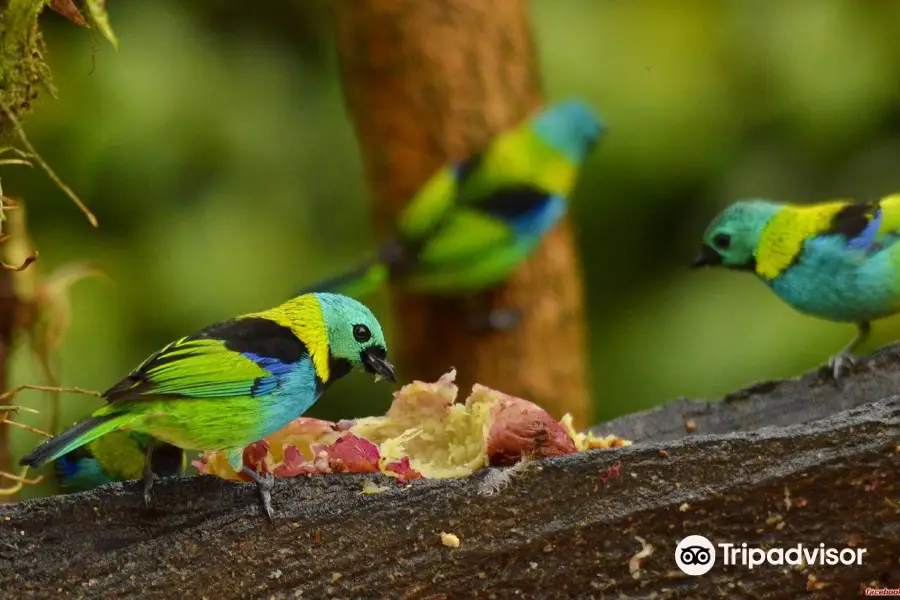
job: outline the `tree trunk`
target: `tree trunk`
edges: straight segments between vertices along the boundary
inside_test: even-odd
[[[360,143],[380,233],[386,234],[409,198],[444,162],[461,159],[481,149],[495,134],[517,124],[544,102],[525,1],[439,0],[342,0],[336,6],[339,53],[346,101]],[[570,411],[581,428],[590,424],[590,407],[586,369],[586,342],[581,273],[568,220],[551,233],[532,258],[502,288],[485,294],[491,306],[521,308],[524,317],[513,330],[479,335],[468,330],[461,301],[411,295],[394,286],[392,291],[397,337],[392,349],[406,377],[432,381],[454,365],[458,370],[461,390],[477,382],[535,401],[558,417]]]

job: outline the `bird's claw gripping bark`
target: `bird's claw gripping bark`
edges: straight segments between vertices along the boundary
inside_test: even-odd
[[[150,439],[147,445],[145,456],[145,462],[143,468],[142,478],[143,486],[143,497],[146,508],[150,508],[151,500],[151,490],[156,476],[152,469],[152,457],[155,445],[153,439]]]
[[[157,476],[150,470],[149,466],[145,466],[142,479],[143,485],[143,497],[146,508],[150,508],[151,500],[151,491],[154,481]]]
[[[271,492],[274,487],[274,477],[270,472],[262,476],[254,470],[244,466],[243,471],[246,474],[256,483],[258,490],[263,511],[271,523],[274,522],[274,511],[271,504]]]
[[[262,508],[270,522],[274,522],[274,511],[271,504],[271,491],[274,487],[274,476],[269,473],[259,482],[257,482]]]
[[[854,369],[857,363],[856,358],[849,352],[845,351],[836,355],[829,360],[828,366],[835,381],[839,381],[842,376],[845,372],[849,373]]]
[[[491,311],[487,317],[488,325],[492,331],[506,331],[514,327],[521,319],[523,315],[523,310],[516,308],[509,308],[505,309],[496,309]]]
[[[464,306],[464,311],[466,323],[470,332],[476,335],[507,331],[515,327],[521,320],[524,314],[523,310],[517,307],[505,307],[501,308],[495,307],[493,301],[489,295],[476,293],[465,297]]]
[[[474,314],[469,323],[471,331],[475,333],[486,333],[502,331],[507,331],[516,326],[521,319],[523,313],[522,309],[512,308],[496,309]]]
[[[839,381],[844,372],[850,372],[856,367],[857,361],[853,353],[859,346],[867,341],[871,333],[871,323],[867,321],[862,321],[857,324],[857,334],[845,348],[838,354],[829,359],[828,366],[835,382]]]

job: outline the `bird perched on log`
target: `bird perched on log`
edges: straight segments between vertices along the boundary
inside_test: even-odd
[[[187,464],[185,451],[166,443],[155,441],[148,435],[132,431],[121,430],[109,433],[67,454],[62,455],[53,463],[62,490],[70,492],[85,491],[110,482],[136,479],[173,476],[183,474]],[[149,451],[151,460],[145,460]]]
[[[693,267],[718,266],[754,273],[784,301],[800,312],[831,321],[856,323],[858,333],[843,350],[828,361],[835,380],[839,379],[843,371],[855,365],[854,350],[870,336],[872,321],[900,312],[900,214],[900,194],[894,194],[876,201],[859,203],[848,200],[837,200],[811,205],[784,204],[762,199],[740,200],[717,215],[704,234],[701,252],[693,263]]]
[[[275,480],[270,472],[265,477],[243,465],[243,447],[276,432],[303,414],[333,382],[352,371],[365,371],[394,382],[394,369],[386,358],[386,345],[380,323],[367,307],[347,296],[325,293],[298,296],[270,310],[249,314],[212,325],[175,341],[154,354],[102,395],[108,402],[82,422],[46,441],[19,462],[36,468],[119,429],[135,431],[186,450],[217,450],[226,452],[230,466],[256,481],[265,514],[272,520],[271,491]],[[153,477],[144,475],[144,500],[148,503]],[[147,453],[147,474],[152,466],[152,447]]]
[[[562,218],[581,167],[606,128],[585,103],[568,99],[544,109],[514,128],[499,135],[482,151],[461,162],[448,164],[435,173],[413,197],[400,215],[394,235],[371,260],[347,273],[312,285],[301,292],[332,291],[357,297],[374,289],[389,279],[400,282],[409,291],[441,295],[466,295],[496,286],[505,280],[531,255],[543,238]],[[502,328],[515,322],[515,315],[501,311],[491,315],[481,324],[491,328]]]

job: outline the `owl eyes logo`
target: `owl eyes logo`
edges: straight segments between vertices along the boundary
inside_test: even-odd
[[[705,536],[691,535],[681,540],[675,550],[675,561],[679,568],[685,573],[692,576],[698,576],[707,573],[715,565],[715,547]]]
[[[689,546],[682,549],[680,556],[682,562],[686,565],[705,565],[709,562],[711,558],[709,549],[699,546]]]

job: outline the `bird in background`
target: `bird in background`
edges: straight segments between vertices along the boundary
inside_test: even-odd
[[[67,454],[60,456],[54,463],[55,471],[62,490],[69,492],[85,491],[116,481],[182,475],[186,469],[187,461],[185,452],[181,449],[166,443],[155,441],[146,434],[123,430],[109,433]],[[149,450],[152,459],[146,459]]]
[[[705,232],[700,254],[693,263],[693,267],[718,266],[754,273],[784,301],[800,312],[830,321],[855,323],[858,333],[843,350],[828,361],[835,380],[839,379],[843,371],[855,365],[854,350],[870,336],[872,321],[900,312],[900,217],[900,194],[893,194],[876,201],[858,203],[848,200],[836,200],[810,205],[783,204],[763,199],[749,199],[736,202],[717,215]]]
[[[264,513],[272,520],[271,492],[275,480],[270,472],[265,477],[243,465],[243,448],[278,431],[303,414],[333,382],[354,370],[372,373],[377,382],[381,377],[395,382],[393,366],[387,361],[385,340],[380,323],[366,306],[344,295],[318,293],[299,296],[271,309],[220,322],[164,346],[103,394],[107,403],[77,425],[46,441],[19,462],[36,468],[116,431],[134,431],[185,450],[213,450],[225,452],[232,469],[243,472],[257,484]],[[144,501],[149,506],[154,450],[150,441],[144,474]]]
[[[461,162],[447,164],[435,173],[411,199],[399,217],[394,235],[369,261],[344,274],[312,285],[300,292],[329,291],[357,297],[370,292],[389,280],[398,282],[410,291],[438,295],[470,295],[500,285],[532,254],[547,233],[561,220],[567,209],[567,200],[575,185],[580,169],[605,130],[605,126],[584,102],[572,99],[551,105],[517,126],[499,135],[482,151]],[[495,311],[480,321],[487,329],[501,329],[512,325],[518,315],[513,311]]]

